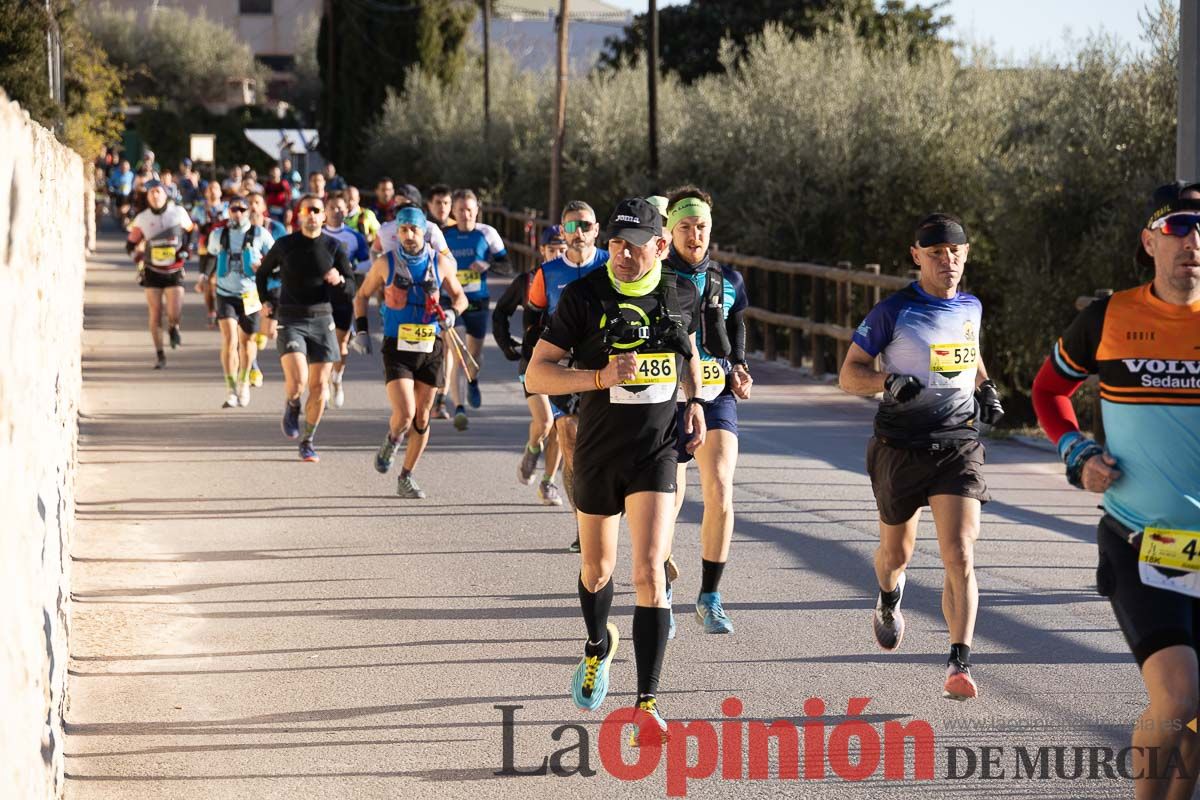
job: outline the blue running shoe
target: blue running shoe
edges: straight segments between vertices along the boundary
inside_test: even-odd
[[[390,470],[394,463],[396,451],[399,445],[399,441],[394,441],[388,433],[376,454],[374,464],[377,472],[385,474]]]
[[[314,463],[319,462],[319,458],[311,441],[301,441],[299,448],[299,454],[301,459],[306,462]]]
[[[477,380],[473,381],[468,381],[467,392],[468,402],[471,408],[478,409],[481,405],[481,391]]]
[[[733,633],[733,626],[723,607],[720,592],[700,593],[696,605],[696,616],[706,633],[715,634],[724,634]]]
[[[676,634],[676,622],[673,611],[673,587],[668,586],[666,592],[666,598],[670,611],[669,620],[668,639],[670,640],[675,638]]]
[[[283,416],[281,425],[283,434],[290,439],[295,439],[299,437],[300,433],[299,419],[300,415],[300,407],[285,404],[285,411]]]
[[[610,622],[607,626],[608,642],[608,651],[603,658],[596,656],[585,656],[576,668],[573,679],[572,694],[575,705],[580,709],[590,711],[599,707],[607,695],[609,684],[609,670],[611,662],[618,648],[619,636],[616,626]]]

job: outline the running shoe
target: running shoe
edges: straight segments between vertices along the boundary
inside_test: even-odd
[[[668,639],[671,640],[675,638],[677,629],[675,617],[673,611],[673,587],[668,584],[666,591],[666,600],[668,604],[669,612],[669,618]]]
[[[696,615],[699,622],[703,627],[706,633],[713,634],[726,634],[733,633],[733,625],[723,607],[720,592],[700,593],[696,603]]]
[[[658,726],[661,738],[661,743],[665,744],[668,739],[667,724],[657,707],[656,697],[648,697],[638,701],[637,708],[650,716]],[[629,745],[633,747],[639,747],[640,724],[630,733]],[[635,716],[635,722],[641,721]]]
[[[332,381],[331,391],[331,399],[333,407],[340,408],[343,406],[345,398],[342,380],[338,380],[336,381]]]
[[[300,433],[300,405],[293,406],[285,402],[285,411],[282,420],[281,426],[283,434],[288,438],[295,439],[299,437]]]
[[[527,445],[518,466],[518,481],[525,485],[529,485],[533,483],[538,462],[540,455],[540,450],[536,452],[531,452]]]
[[[539,485],[538,494],[543,505],[554,506],[563,506],[563,501],[561,495],[556,484],[551,481],[543,480]]]
[[[175,325],[170,327],[169,332],[170,344],[172,349],[176,349],[182,344],[179,326]]]
[[[468,427],[468,419],[465,410],[462,406],[457,406],[454,418],[454,427],[459,431],[465,431]]]
[[[427,496],[421,488],[420,488],[411,475],[398,478],[397,493],[398,496],[405,499],[423,499]]]
[[[473,381],[468,381],[468,388],[467,392],[468,398],[468,402],[471,408],[478,409],[481,405],[481,392],[479,387],[478,380]]]
[[[946,677],[943,688],[943,698],[961,701],[977,698],[978,688],[970,674],[968,665],[964,665],[952,660],[947,667]]]
[[[249,405],[250,401],[250,391],[251,385],[249,381],[246,381],[239,384],[237,390],[237,396],[238,405],[245,407]]]
[[[435,400],[431,416],[436,419],[449,419],[450,415],[445,403],[445,394],[438,393],[435,397]]]
[[[315,463],[320,460],[311,441],[304,440],[299,444],[299,454],[301,459],[306,462]]]
[[[221,407],[226,409],[239,407],[239,398],[237,392],[230,391]]]
[[[900,598],[894,606],[885,606],[882,597],[878,597],[876,607],[873,613],[873,627],[875,639],[879,647],[886,652],[895,651],[899,646],[903,637],[905,626],[904,619],[900,609],[906,577],[902,572],[896,587],[900,594]]]
[[[591,711],[599,707],[607,695],[609,686],[609,668],[618,648],[619,634],[615,625],[611,622],[607,624],[608,646],[607,653],[602,657],[585,655],[575,670],[572,685],[572,695],[575,705],[582,710]]]
[[[378,473],[385,474],[390,470],[394,463],[396,450],[398,449],[399,442],[393,441],[389,433],[385,435],[385,438],[376,454],[374,464]]]
[[[155,370],[161,370],[166,368],[166,362],[165,355],[159,353],[156,357]]]
[[[252,387],[256,388],[260,388],[263,386],[264,378],[263,374],[259,368],[252,368],[250,372],[250,382]]]
[[[581,547],[578,532],[572,544],[568,548],[569,552],[574,553],[581,553]]]

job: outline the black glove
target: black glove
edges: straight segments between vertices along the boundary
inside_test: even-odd
[[[923,387],[917,378],[911,375],[895,374],[889,374],[885,381],[885,394],[898,404],[903,404],[915,399]]]
[[[511,339],[505,344],[501,345],[501,349],[507,360],[512,361],[519,361],[521,357],[520,349],[520,343]]]
[[[1004,416],[1004,410],[1001,404],[998,391],[993,381],[989,379],[982,382],[975,392],[975,398],[979,405],[979,421],[986,425],[993,426],[997,425]]]

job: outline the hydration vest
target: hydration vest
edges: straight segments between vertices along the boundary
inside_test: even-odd
[[[385,337],[397,337],[400,326],[409,324],[432,325],[440,333],[440,326],[436,317],[430,309],[430,303],[436,304],[438,296],[437,262],[431,249],[427,244],[420,255],[412,256],[402,250],[387,252],[389,267],[387,281],[384,288],[384,302],[382,309]]]

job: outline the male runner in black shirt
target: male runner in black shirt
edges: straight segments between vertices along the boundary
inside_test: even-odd
[[[278,322],[277,345],[285,378],[286,405],[282,421],[283,432],[290,439],[300,438],[299,453],[303,461],[319,462],[312,440],[325,407],[332,364],[340,358],[328,287],[334,287],[343,292],[348,303],[353,301],[355,286],[352,266],[337,239],[322,233],[324,221],[324,201],[316,195],[305,195],[298,203],[299,231],[280,238],[264,258],[256,274],[259,297],[269,297],[267,282],[272,273],[278,270],[281,283],[278,308],[270,308],[271,302],[263,303]],[[300,421],[301,398],[306,378],[309,392],[302,435]]]

